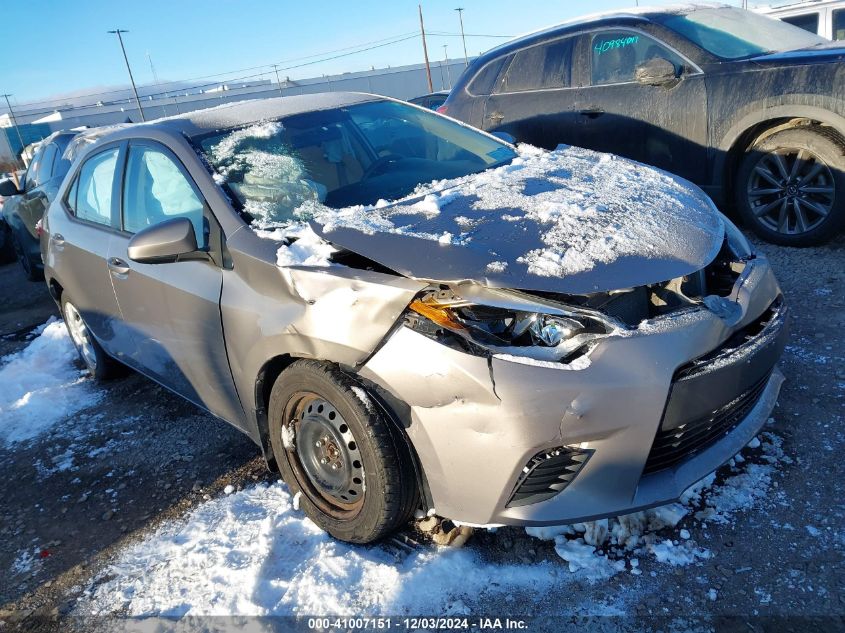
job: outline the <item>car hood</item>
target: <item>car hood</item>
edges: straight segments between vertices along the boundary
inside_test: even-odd
[[[724,225],[712,202],[695,186],[665,172],[607,154],[566,146],[551,153],[522,145],[519,155],[510,164],[455,180],[435,183],[419,189],[417,195],[392,203],[316,212],[310,225],[321,238],[414,279],[444,282],[473,281],[493,287],[580,294],[621,289],[670,280],[700,270],[715,258],[724,240]]]
[[[836,42],[832,42],[828,45],[823,45],[811,48],[774,53],[758,56],[748,60],[759,65],[770,66],[788,66],[821,63],[840,62],[845,61],[845,47]]]

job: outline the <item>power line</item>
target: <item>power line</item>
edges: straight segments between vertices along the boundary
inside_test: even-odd
[[[363,43],[304,56],[295,57],[275,62],[277,66],[287,63],[310,59],[371,45],[395,40],[399,42],[418,36],[417,31],[413,31]],[[60,103],[69,99],[76,99],[105,96],[125,92],[128,88],[120,88],[112,90],[95,92],[72,96],[24,102],[17,106],[27,106],[44,105],[54,103]],[[166,82],[160,82],[162,86],[177,84],[223,76],[265,68],[269,69],[275,64],[271,63],[261,65],[188,78]],[[355,50],[352,54],[359,52]]]
[[[304,63],[287,66],[278,66],[277,70],[290,70],[320,63],[372,50],[416,38],[420,34],[415,34],[404,38],[372,46],[347,53],[328,57]],[[228,79],[223,83],[231,83],[265,76],[275,71],[267,70],[262,72]],[[219,86],[221,82],[208,82],[206,83],[180,87],[178,91],[187,90],[194,90]],[[39,111],[26,111],[26,116],[35,116],[64,110],[55,108],[51,108]],[[145,98],[151,98],[168,94],[175,91],[171,89],[145,94]],[[69,110],[97,105],[96,103],[72,105],[65,110]],[[114,104],[132,102],[129,97],[115,100]]]
[[[261,72],[229,78],[224,80],[197,84],[185,85],[187,82],[199,79],[229,75],[240,71],[230,71],[175,81],[156,83],[155,86],[159,91],[144,94],[146,99],[163,96],[167,97],[174,92],[197,90],[218,86],[222,83],[233,83],[267,76],[274,72],[279,83],[278,71],[296,69],[366,52],[421,37],[421,33],[413,32],[372,41],[366,46],[362,44],[327,51],[321,55],[325,55],[335,52],[342,53],[318,59],[312,59],[322,54],[316,54],[287,59],[287,62],[303,60],[313,60],[297,64],[283,66],[281,62],[241,69],[243,71],[266,68]],[[66,111],[96,106],[98,102],[69,105],[67,108],[48,107],[41,110],[29,110],[22,112],[28,116],[35,116],[60,111]],[[78,99],[124,93],[127,88],[73,96],[69,99]],[[442,37],[461,37],[461,33],[453,33],[441,31],[426,31],[427,34]],[[61,102],[63,99],[48,100],[19,103],[18,107]],[[512,38],[512,35],[484,34],[466,34],[467,37]],[[113,101],[114,106],[123,103],[131,103],[132,97],[123,97]],[[137,91],[135,93],[136,102],[140,101]],[[168,84],[176,87],[167,88]]]

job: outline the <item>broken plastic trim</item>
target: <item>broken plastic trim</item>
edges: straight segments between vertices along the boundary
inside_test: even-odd
[[[726,237],[716,258],[702,269],[688,275],[660,283],[620,290],[583,295],[572,295],[535,291],[526,294],[577,309],[596,311],[616,323],[619,329],[635,330],[642,322],[677,314],[687,309],[703,307],[706,297],[730,298],[736,284],[749,261],[755,259],[753,254],[738,256]]]

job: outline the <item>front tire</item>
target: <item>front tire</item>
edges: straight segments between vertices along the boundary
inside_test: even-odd
[[[124,373],[124,367],[119,362],[108,356],[93,336],[69,296],[63,295],[61,301],[61,312],[72,342],[79,355],[80,359],[95,379],[100,380],[107,380],[118,376]]]
[[[410,519],[418,500],[415,474],[409,451],[395,426],[358,381],[332,364],[300,359],[280,374],[272,390],[268,410],[270,438],[275,459],[292,494],[300,494],[300,507],[313,522],[337,539],[354,543],[369,543],[384,537]]]
[[[736,182],[735,195],[738,209],[746,225],[762,238],[773,243],[789,246],[809,246],[823,243],[832,238],[845,224],[845,140],[832,129],[820,127],[801,127],[779,131],[757,142],[742,161]]]

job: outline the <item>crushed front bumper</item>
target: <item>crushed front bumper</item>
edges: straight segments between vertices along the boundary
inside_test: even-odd
[[[774,407],[783,378],[775,365],[786,340],[786,315],[777,283],[765,258],[757,258],[747,265],[730,296],[741,309],[732,314],[730,322],[703,308],[675,314],[628,333],[604,339],[591,353],[589,367],[575,370],[478,357],[453,350],[406,328],[398,328],[361,370],[361,375],[409,406],[399,414],[421,462],[436,513],[469,524],[550,525],[622,514],[676,500],[684,490],[735,455],[762,427]],[[515,493],[540,456],[557,458],[569,472],[561,491],[538,496],[536,503],[524,494],[514,503]],[[583,456],[573,460],[562,459],[568,449]],[[532,493],[538,490],[536,483],[526,488]]]

